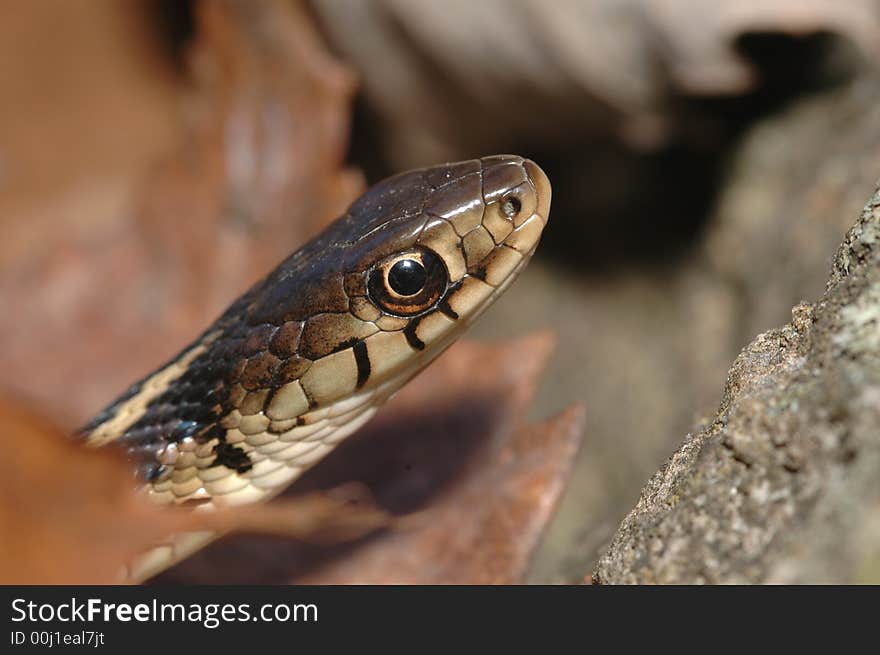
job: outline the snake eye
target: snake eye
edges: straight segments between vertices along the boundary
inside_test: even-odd
[[[403,317],[412,316],[422,313],[435,305],[445,291],[448,281],[447,269],[439,256],[427,249],[417,249],[390,257],[377,264],[369,273],[367,288],[371,301],[387,313]]]
[[[522,202],[515,194],[509,194],[501,200],[500,207],[502,214],[511,220],[519,214],[522,209]]]

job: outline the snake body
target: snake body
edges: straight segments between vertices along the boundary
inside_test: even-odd
[[[195,504],[199,510],[261,501],[275,495],[367,421],[388,398],[450,345],[520,272],[536,248],[549,213],[550,185],[545,175],[535,163],[517,156],[501,155],[411,171],[391,177],[368,190],[342,216],[233,303],[202,335],[164,366],[140,380],[90,422],[82,431],[88,446],[120,446],[133,463],[149,498],[161,504]],[[207,543],[214,535],[190,533],[176,536],[144,556],[128,574],[132,580],[152,575]]]

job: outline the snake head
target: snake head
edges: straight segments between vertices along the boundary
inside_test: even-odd
[[[311,449],[307,464],[321,456],[370,417],[379,405],[456,340],[470,323],[491,304],[516,277],[535,251],[548,216],[551,192],[547,177],[535,163],[517,156],[501,155],[412,171],[388,179],[373,187],[349,208],[348,212],[274,271],[231,310],[231,325],[221,339],[233,344],[222,356],[236,363],[222,385],[227,396],[216,433],[221,442],[254,443],[256,449],[275,450],[276,444],[262,444],[274,434],[279,441],[294,444],[291,453],[319,441],[322,447]]]
[[[537,165],[520,157],[503,155],[413,171],[387,179],[369,190],[339,219],[242,296],[194,342],[165,365],[133,385],[81,431],[88,445],[97,447],[115,442],[134,460],[149,498],[160,504],[196,503],[201,508],[257,502],[278,493],[370,418],[380,404],[437,356],[514,280],[533,254],[547,220],[550,202],[550,183]],[[206,544],[213,536],[205,533],[183,533],[132,564],[130,579],[143,579]]]
[[[298,380],[304,394],[313,407],[329,405],[360,391],[383,386],[386,393],[402,385],[452,342],[513,281],[534,252],[547,221],[551,192],[547,177],[535,163],[517,156],[501,155],[412,171],[387,179],[363,195],[342,218],[288,263],[286,279],[297,282],[300,293],[284,297],[284,285],[274,284],[272,295],[251,313],[251,317],[274,313],[301,326],[295,352],[311,364]]]
[[[514,280],[533,254],[547,220],[550,203],[550,183],[537,165],[520,157],[503,155],[411,171],[388,179],[369,190],[340,218],[236,301],[201,337],[163,367],[138,382],[83,430],[94,447],[115,441],[139,462],[151,495],[159,502],[211,501],[222,504],[251,502],[275,493],[334,448],[339,441],[363,424],[382,402],[442,352]]]

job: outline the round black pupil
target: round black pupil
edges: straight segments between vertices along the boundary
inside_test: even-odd
[[[420,262],[410,259],[404,259],[395,263],[391,268],[388,274],[388,281],[389,285],[394,292],[402,296],[411,296],[421,291],[426,283],[427,277],[426,271]]]

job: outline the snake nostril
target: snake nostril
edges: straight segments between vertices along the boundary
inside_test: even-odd
[[[500,207],[503,214],[508,218],[512,219],[518,215],[522,209],[522,203],[519,198],[512,194],[505,197],[502,201]]]

